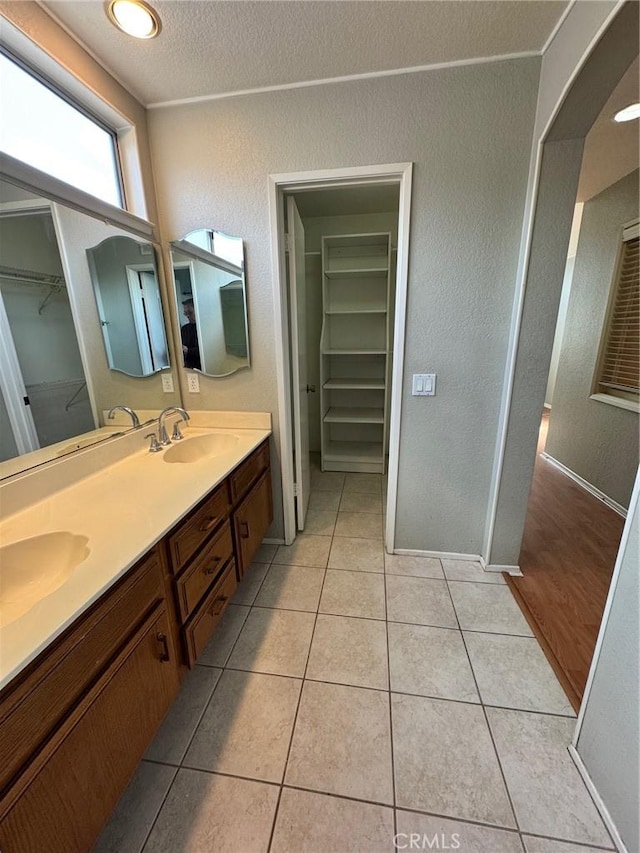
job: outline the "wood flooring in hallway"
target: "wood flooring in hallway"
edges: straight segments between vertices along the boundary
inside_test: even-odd
[[[532,628],[554,658],[553,664],[575,708],[582,698],[594,650],[625,519],[561,472],[541,455],[545,445],[548,414],[545,410],[541,427],[538,452],[519,562],[524,577],[508,579],[509,584],[533,620]]]

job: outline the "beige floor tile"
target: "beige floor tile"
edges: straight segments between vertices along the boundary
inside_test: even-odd
[[[442,565],[446,578],[453,581],[473,581],[481,583],[488,583],[505,585],[506,582],[502,574],[498,572],[489,572],[484,570],[479,562],[470,561],[442,559]]]
[[[389,710],[388,693],[346,686],[306,681],[303,689],[285,779],[287,784],[318,791],[381,803],[393,802]]]
[[[472,704],[397,694],[392,695],[393,741],[397,806],[440,814],[463,820],[478,821],[511,828],[516,826],[482,708]]]
[[[264,781],[281,782],[283,774],[302,682],[293,678],[225,670],[200,723],[183,762],[189,767],[247,777]]]
[[[388,620],[393,621],[427,625],[438,627],[457,628],[458,625],[446,582],[442,580],[391,575],[387,575],[386,579]]]
[[[249,605],[253,604],[263,580],[269,568],[269,563],[265,563],[253,562],[240,582],[232,598],[233,604],[242,604]]]
[[[316,622],[306,675],[309,679],[385,690],[389,688],[387,653],[387,637],[385,624],[380,621],[319,614]]]
[[[290,565],[286,566],[274,563],[267,574],[254,605],[260,607],[308,611],[317,612],[325,571],[321,568]]]
[[[575,728],[575,719],[492,708],[487,708],[487,714],[521,831],[561,839],[606,847],[610,838],[567,749]]]
[[[473,674],[461,635],[458,630],[394,623],[389,623],[389,659],[391,691],[462,701],[475,702],[480,701],[475,685]]]
[[[271,849],[271,853],[328,853],[347,850],[351,853],[391,853],[390,842],[394,836],[393,813],[391,808],[344,799],[337,797],[284,788],[281,797]]]
[[[531,631],[508,587],[493,584],[461,583],[452,582],[449,586],[460,625],[462,630],[533,636]]]
[[[340,512],[370,513],[378,515],[382,515],[382,499],[381,495],[377,494],[358,492],[345,492],[342,496],[339,508]]]
[[[269,563],[273,558],[278,547],[277,545],[263,543],[260,546],[254,558],[255,562],[262,563]]]
[[[279,564],[288,564],[325,568],[331,544],[331,537],[308,534],[299,534],[290,546],[280,546],[273,561]]]
[[[311,490],[318,491],[341,492],[344,484],[345,474],[340,472],[324,472],[313,470],[311,477]]]
[[[147,751],[145,758],[155,761],[171,764],[180,764],[221,674],[222,670],[204,666],[196,666],[187,676],[176,699],[173,703],[156,736]]]
[[[382,543],[383,534],[382,515],[376,515],[368,513],[356,513],[339,511],[334,532],[336,536],[370,539],[378,540]]]
[[[140,853],[177,771],[175,767],[153,764],[143,761],[138,767],[132,779],[118,803],[116,808],[93,849],[93,853]]]
[[[483,703],[489,705],[562,715],[575,716],[573,709],[536,639],[524,637],[469,632],[465,632],[465,641]]]
[[[250,607],[242,605],[229,604],[225,610],[211,638],[199,656],[198,663],[203,665],[210,666],[224,667],[249,613]]]
[[[609,848],[584,847],[583,845],[566,842],[556,841],[551,839],[522,835],[524,846],[527,853],[593,853],[605,849],[613,849],[613,845]]]
[[[308,508],[310,510],[316,510],[337,512],[339,507],[341,495],[340,491],[319,491],[311,491]]]
[[[382,475],[378,474],[348,474],[345,476],[344,492],[358,492],[378,494],[382,494]]]
[[[239,636],[227,665],[229,668],[303,678],[311,641],[315,619],[315,613],[259,608],[254,608],[249,615]]]
[[[385,554],[385,569],[386,573],[391,574],[442,579],[444,575],[441,565],[440,560],[436,558],[423,557],[404,555],[393,555]]]
[[[460,853],[524,853],[517,832],[472,824],[430,815],[425,815],[397,810],[397,830],[400,844],[406,843],[408,850],[412,835],[417,836],[421,844],[423,837],[434,842],[433,850],[456,850]]]
[[[279,790],[277,786],[183,769],[178,773],[145,848],[145,853],[238,853],[267,853],[272,826],[277,804]]]
[[[366,572],[357,572],[329,569],[326,573],[324,585],[319,608],[320,612],[336,615],[352,616],[385,620],[384,576]]]
[[[382,573],[384,569],[384,549],[381,541],[359,538],[335,536],[333,540],[328,563],[328,568]]]
[[[329,536],[333,535],[338,512],[334,511],[315,509],[309,509],[305,519],[305,527],[304,532],[311,534]]]

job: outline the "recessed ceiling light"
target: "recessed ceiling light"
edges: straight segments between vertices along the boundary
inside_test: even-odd
[[[111,22],[122,31],[136,38],[149,39],[158,35],[161,29],[161,23],[158,15],[144,0],[111,0],[106,5],[107,14]]]
[[[614,117],[614,121],[619,123],[633,120],[634,119],[640,118],[640,103],[633,103],[616,113]]]

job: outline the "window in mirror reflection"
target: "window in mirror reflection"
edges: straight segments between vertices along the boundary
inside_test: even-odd
[[[0,444],[0,461],[12,458],[18,454],[45,447],[94,428],[95,423],[87,389],[86,379],[55,230],[50,210],[24,207],[17,213],[8,210],[10,203],[5,203],[0,219],[0,332],[3,342],[0,364],[0,388],[2,392]]]
[[[181,340],[184,366],[212,376],[226,376],[249,366],[249,350],[245,286],[243,240],[216,231],[203,229],[189,234],[182,241],[172,244],[172,257],[177,305],[181,326]]]
[[[153,246],[127,237],[109,237],[96,246],[86,249],[109,367],[131,376],[147,376],[170,366]]]

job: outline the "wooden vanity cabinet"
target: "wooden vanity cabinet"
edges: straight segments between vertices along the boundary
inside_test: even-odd
[[[176,643],[183,649],[183,663],[191,668],[217,625],[238,583],[245,574],[272,521],[273,511],[270,471],[269,444],[266,440],[248,457],[165,537],[166,554],[176,602]]]
[[[15,853],[88,851],[111,813],[177,693],[180,680],[178,662],[171,634],[164,595],[161,554],[155,548],[131,572],[73,625],[63,636],[0,694],[0,762],[3,784],[0,794],[0,850]]]

